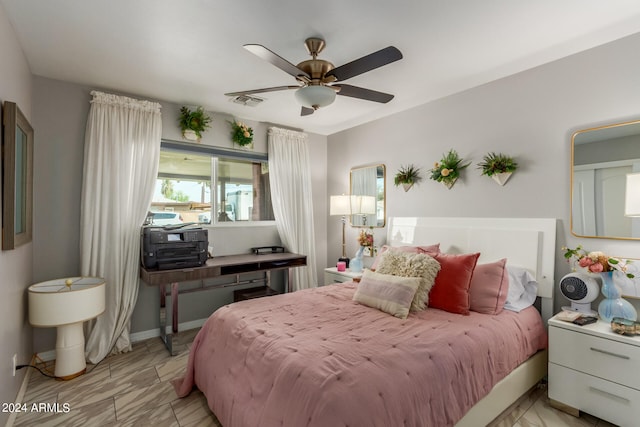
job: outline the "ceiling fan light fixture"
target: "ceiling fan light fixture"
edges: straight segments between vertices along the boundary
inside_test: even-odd
[[[333,89],[326,86],[316,85],[306,86],[299,89],[295,92],[295,96],[298,102],[303,106],[310,108],[316,109],[327,106],[333,103],[336,97],[336,91]]]

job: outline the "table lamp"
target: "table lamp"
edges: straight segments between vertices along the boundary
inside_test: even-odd
[[[351,214],[351,196],[347,195],[337,195],[335,196],[330,196],[330,215],[341,215],[342,227],[342,256],[338,260],[338,262],[345,262],[347,269],[349,265],[349,259],[346,255],[346,245],[345,236],[346,216]]]
[[[74,277],[66,279],[59,279],[33,284],[28,289],[29,317],[30,324],[36,327],[57,327],[56,352],[56,360],[54,374],[58,379],[69,380],[85,373],[86,369],[84,332],[83,331],[83,322],[96,317],[105,311],[105,282],[103,278],[89,277]]]

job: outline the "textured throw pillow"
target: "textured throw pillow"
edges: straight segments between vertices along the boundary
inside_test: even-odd
[[[482,264],[476,265],[475,269],[473,273],[469,290],[470,298],[470,310],[481,313],[490,314],[497,314],[502,311],[508,294],[509,280],[509,276],[506,268],[506,258],[492,263]]]
[[[417,311],[424,310],[428,303],[429,293],[440,270],[440,264],[432,257],[423,253],[404,252],[392,250],[384,253],[379,264],[377,271],[382,274],[388,274],[396,276],[409,277],[417,277],[421,279],[420,286],[416,292],[411,305],[411,311]]]
[[[387,245],[383,245],[379,250],[375,260],[371,268],[372,270],[376,270],[382,258],[381,258],[384,253],[390,250],[411,253],[440,253],[439,243],[436,244],[427,246],[406,246],[394,247]]]
[[[437,276],[433,287],[429,295],[429,306],[450,312],[468,315],[470,306],[469,289],[475,266],[480,253],[475,253],[471,254],[431,254],[441,266],[441,269]]]
[[[399,318],[403,319],[407,318],[414,295],[420,284],[421,279],[416,277],[402,277],[382,274],[369,270],[365,270],[354,295],[353,300],[370,307],[378,309]]]

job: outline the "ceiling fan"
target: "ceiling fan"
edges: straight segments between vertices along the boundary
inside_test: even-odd
[[[297,81],[297,85],[282,86],[226,93],[227,96],[239,96],[276,91],[296,89],[295,97],[302,105],[301,116],[309,115],[319,108],[329,105],[335,100],[336,94],[382,103],[387,103],[393,99],[393,95],[347,84],[335,84],[340,82],[399,60],[403,57],[401,52],[392,45],[338,67],[334,67],[331,62],[317,58],[318,54],[325,48],[325,40],[313,37],[305,40],[305,45],[312,59],[303,61],[296,66],[260,44],[247,44],[243,47],[262,59],[267,61],[294,77]]]

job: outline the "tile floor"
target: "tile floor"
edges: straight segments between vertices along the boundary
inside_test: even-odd
[[[183,373],[191,343],[197,330],[181,332],[178,338],[180,345],[177,356],[171,357],[158,337],[134,344],[132,352],[109,357],[96,366],[89,365],[87,374],[67,382],[59,381],[47,377],[32,369],[24,400],[30,408],[32,403],[69,403],[69,413],[42,413],[30,412],[18,414],[13,426],[90,426],[146,426],[163,427],[167,426],[220,427],[219,423],[207,406],[205,397],[197,390],[184,399],[177,399],[169,380]],[[608,423],[586,414],[576,418],[550,407],[544,385],[533,389],[493,422],[490,427],[522,427],[539,426],[552,427],[613,426]]]

